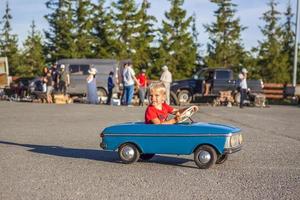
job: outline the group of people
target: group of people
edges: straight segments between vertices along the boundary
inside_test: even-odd
[[[134,91],[135,85],[138,89],[139,103],[140,107],[144,105],[145,98],[147,94],[147,89],[149,85],[149,80],[146,74],[146,70],[142,69],[140,73],[136,76],[135,72],[131,63],[125,63],[121,74],[121,81],[120,81],[123,86],[123,91],[121,95],[121,101],[123,105],[132,106],[132,100],[134,93]],[[172,80],[172,75],[167,66],[162,67],[163,72],[160,79],[160,80],[164,85],[166,88],[166,101],[169,105],[170,101],[170,87]],[[110,78],[109,76],[108,83],[108,88],[109,92],[107,104],[110,104],[111,98],[112,88],[115,86],[113,82],[113,77],[112,79],[113,71]]]
[[[55,63],[52,67],[48,68],[49,67],[44,67],[42,76],[43,92],[45,92],[47,96],[47,103],[53,103],[52,98],[52,94],[54,91],[57,92],[62,93],[65,95],[66,95],[67,89],[70,83],[70,79],[68,74],[65,70],[65,67],[62,63],[59,70],[57,64]]]
[[[152,124],[172,124],[180,121],[181,115],[185,109],[178,110],[169,106],[170,102],[170,88],[172,81],[172,75],[167,66],[162,67],[163,72],[161,75],[159,83],[152,84],[149,91],[150,92],[149,97],[150,102],[145,112],[145,123]],[[149,85],[148,78],[146,74],[146,70],[142,69],[140,73],[136,76],[131,63],[125,63],[121,76],[122,76],[123,92],[121,96],[121,100],[125,106],[132,106],[132,100],[134,93],[135,83],[138,89],[139,100],[139,105],[143,107],[147,88]],[[52,104],[52,92],[57,91],[66,94],[70,82],[70,78],[68,74],[65,70],[65,66],[60,64],[60,70],[57,69],[57,64],[54,64],[51,68],[45,67],[43,71],[43,90],[47,95],[47,102]],[[87,78],[87,96],[89,103],[94,104],[99,103],[98,93],[97,95],[96,76],[97,72],[96,68],[92,67],[88,70],[89,74]],[[247,74],[248,72],[244,67],[239,75],[240,83],[240,92],[241,96],[240,103],[240,108],[243,108],[243,103],[246,97],[248,88],[247,85]],[[112,70],[109,74],[107,82],[108,93],[107,104],[111,104],[113,90],[115,86],[114,77],[114,73]],[[175,117],[171,119],[167,119],[169,114],[173,114]],[[194,107],[195,110],[198,110],[198,107]]]

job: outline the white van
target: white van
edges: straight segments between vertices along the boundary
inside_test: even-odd
[[[117,60],[109,59],[62,59],[58,61],[58,69],[60,69],[60,65],[64,64],[66,68],[64,69],[70,74],[70,85],[67,90],[69,94],[74,94],[85,95],[87,91],[87,85],[86,81],[88,74],[89,76],[88,70],[92,67],[97,68],[96,80],[98,92],[98,96],[102,99],[107,97],[108,92],[107,87],[107,82],[110,71],[113,71],[116,76],[118,73],[118,64]]]

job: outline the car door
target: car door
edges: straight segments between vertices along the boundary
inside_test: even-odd
[[[209,70],[207,69],[203,69],[199,71],[194,75],[194,78],[196,81],[195,93],[198,93],[203,94],[204,92],[204,90],[205,80],[209,73]]]

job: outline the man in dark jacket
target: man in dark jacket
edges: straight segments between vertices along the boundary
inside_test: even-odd
[[[111,100],[113,91],[113,89],[115,86],[113,79],[114,72],[112,70],[109,74],[108,81],[107,80],[108,86],[107,84],[108,92],[108,96],[106,104],[109,105],[111,104]]]

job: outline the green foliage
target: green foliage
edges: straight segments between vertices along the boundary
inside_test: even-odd
[[[18,74],[22,74],[28,76],[32,76],[41,75],[42,69],[45,64],[45,61],[43,53],[42,37],[40,33],[36,31],[36,27],[34,21],[33,21],[31,26],[31,30],[24,43],[24,49],[22,59],[22,66],[21,66],[17,68]]]
[[[266,25],[260,28],[264,36],[264,40],[259,42],[259,47],[257,48],[258,54],[257,64],[260,69],[260,73],[264,81],[267,82],[284,83],[290,81],[290,76],[288,70],[289,66],[288,61],[288,54],[284,51],[282,43],[283,39],[283,36],[281,28],[278,24],[279,17],[280,13],[276,9],[276,1],[272,0],[267,4],[270,6],[270,10],[266,11],[263,15],[262,19],[265,21]]]
[[[10,75],[16,75],[16,70],[19,65],[20,61],[20,57],[17,44],[18,42],[17,35],[15,35],[11,33],[12,29],[10,23],[12,19],[12,17],[10,13],[10,9],[7,1],[4,17],[3,15],[2,19],[1,24],[3,24],[0,35],[0,56],[3,56],[8,58],[8,62]]]
[[[92,46],[93,42],[92,33],[93,24],[92,17],[92,5],[90,1],[88,0],[76,0],[76,6],[74,16],[75,20],[74,21],[75,29],[74,33],[75,43],[75,49],[76,47],[75,54],[76,58],[91,58],[92,56]]]
[[[92,16],[93,29],[92,33],[93,39],[93,43],[92,50],[94,57],[99,58],[115,58],[116,56],[116,46],[114,37],[115,38],[116,38],[115,33],[113,30],[113,26],[112,17],[110,13],[106,13],[105,10],[104,6],[105,0],[99,0],[97,4],[93,4],[93,10],[92,8],[93,18]]]
[[[179,79],[189,77],[192,73],[195,66],[196,60],[196,52],[197,54],[196,46],[194,43],[193,38],[190,32],[192,17],[186,17],[186,11],[182,7],[184,0],[169,0],[171,4],[170,11],[165,13],[166,20],[163,20],[163,26],[160,31],[159,42],[159,46],[156,53],[155,67],[153,67],[152,72],[155,77],[159,76],[158,72],[162,73],[161,72],[161,68],[163,65],[167,65],[172,74],[174,79]]]
[[[134,53],[132,53],[132,59],[135,66],[140,69],[144,68],[147,69],[151,64],[153,56],[153,51],[151,45],[153,42],[155,35],[154,36],[155,31],[153,27],[156,20],[156,18],[147,14],[147,11],[150,7],[150,3],[145,0],[144,0],[141,6],[136,15],[136,32],[134,35],[133,44],[132,44],[134,51]]]
[[[195,69],[200,67],[200,66],[204,64],[203,62],[204,62],[202,57],[200,55],[200,48],[201,46],[198,39],[199,33],[196,27],[196,14],[194,13],[192,17],[192,32],[194,48],[196,49],[196,64],[195,62],[196,67]]]
[[[279,23],[281,15],[276,9],[276,2],[272,0],[268,3],[270,10],[264,13],[262,17],[266,25],[260,28],[265,38],[250,52],[245,51],[241,38],[241,32],[246,28],[240,24],[240,19],[236,17],[236,5],[230,0],[209,0],[218,6],[214,14],[216,21],[203,27],[209,35],[209,41],[207,45],[207,52],[202,52],[204,59],[200,55],[200,45],[198,39],[199,34],[196,28],[195,15],[189,17],[183,8],[184,0],[170,0],[170,9],[165,13],[165,17],[159,30],[155,30],[154,26],[156,19],[148,13],[150,6],[149,0],[143,0],[141,4],[136,4],[136,0],[113,0],[109,7],[105,9],[106,0],[91,1],[87,0],[47,0],[45,4],[49,11],[45,17],[49,24],[49,29],[45,31],[45,41],[42,40],[42,35],[36,32],[34,22],[31,27],[31,31],[24,43],[24,47],[19,54],[17,35],[12,34],[10,9],[7,2],[4,16],[1,21],[0,40],[0,56],[7,56],[11,75],[30,76],[39,74],[47,57],[47,62],[53,62],[63,58],[110,58],[119,60],[128,59],[132,61],[136,69],[146,68],[151,79],[158,79],[162,72],[161,67],[166,64],[172,73],[174,79],[182,79],[190,76],[195,68],[204,65],[211,67],[225,67],[232,68],[234,72],[238,72],[242,67],[246,67],[249,71],[250,78],[256,79],[261,78],[265,81],[282,83],[291,81],[292,77],[295,35],[294,31],[293,15],[290,2],[287,4],[287,8],[283,16],[285,20],[283,24]],[[300,69],[297,74],[300,76]]]
[[[126,59],[131,58],[134,53],[135,53],[135,49],[133,49],[134,45],[134,34],[136,33],[137,27],[136,29],[137,9],[134,0],[119,0],[117,1],[112,3],[113,10],[112,11],[113,26],[112,28],[116,34],[115,37],[116,42],[115,45],[116,54],[118,59]]]
[[[74,36],[72,32],[74,29],[74,25],[72,19],[73,19],[72,0],[50,0],[46,2],[46,7],[53,12],[45,16],[46,20],[48,21],[50,28],[48,31],[45,31],[45,35],[47,40],[46,47],[47,45],[47,52],[51,57],[51,61],[55,61],[62,58],[76,58],[76,45],[74,41]]]
[[[293,16],[291,5],[289,0],[286,11],[284,14],[286,20],[282,27],[282,37],[283,41],[282,43],[283,47],[282,49],[282,53],[287,55],[288,59],[288,64],[287,62],[288,68],[288,72],[290,76],[290,78],[288,79],[292,80],[293,70],[294,53],[295,37],[295,31],[294,33],[295,27],[294,29],[295,24],[292,21]]]
[[[225,67],[232,68],[237,73],[244,64],[246,53],[243,46],[241,39],[241,32],[246,29],[240,23],[240,18],[235,18],[236,8],[236,4],[232,3],[231,4],[231,0],[210,0],[211,2],[217,4],[218,8],[215,12],[216,21],[209,25],[204,26],[209,35],[208,52],[208,56],[204,59],[208,67]]]

